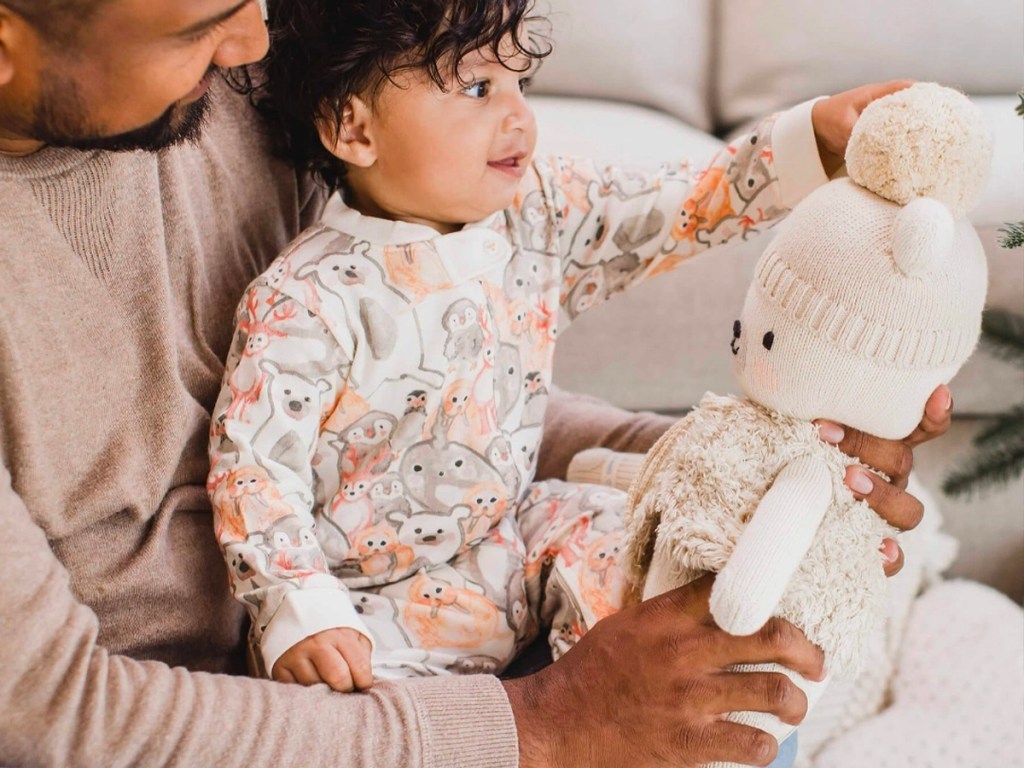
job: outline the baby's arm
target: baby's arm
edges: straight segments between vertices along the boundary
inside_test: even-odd
[[[315,533],[312,461],[323,420],[328,416],[345,385],[346,367],[310,368],[312,360],[351,359],[351,355],[325,354],[322,346],[338,343],[332,334],[321,332],[319,317],[307,311],[301,303],[258,282],[251,286],[239,308],[235,341],[227,362],[223,386],[213,413],[210,447],[211,469],[208,484],[213,504],[215,531],[226,557],[233,594],[250,612],[255,643],[266,674],[282,680],[287,669],[295,679],[309,680],[309,656],[322,657],[322,648],[311,640],[326,631],[349,628],[370,642],[370,634],[353,607],[346,586],[330,572]],[[331,645],[359,680],[363,680],[359,641]],[[303,660],[298,667],[277,664],[295,646]],[[344,681],[344,676],[332,673],[331,679]]]
[[[533,181],[524,185],[520,210],[525,240],[537,243],[539,231],[553,233],[547,243],[562,259],[562,302],[570,319],[631,284],[665,272],[703,251],[762,232],[816,187],[828,181],[827,173],[838,171],[851,131],[861,111],[873,100],[911,84],[907,80],[864,86],[813,102],[808,102],[766,119],[722,149],[705,168],[691,167],[688,162],[666,165],[656,172],[603,168],[591,161],[556,158],[538,160]]]
[[[750,132],[721,149],[706,168],[693,167],[688,163],[667,164],[655,172],[598,166],[593,160],[562,158],[541,159],[535,164],[539,194],[523,196],[523,220],[537,222],[542,213],[530,207],[542,204],[555,241],[549,245],[561,257],[561,297],[570,319],[632,284],[671,270],[682,262],[715,246],[753,236],[786,213],[798,200],[827,179],[819,159],[811,119],[812,103],[808,103],[764,120]]]

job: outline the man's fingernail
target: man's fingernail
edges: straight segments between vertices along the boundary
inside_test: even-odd
[[[849,474],[847,480],[847,485],[855,492],[864,495],[869,494],[873,489],[873,482],[866,472],[858,468],[854,468]]]
[[[838,444],[843,440],[845,433],[841,426],[831,422],[823,421],[818,423],[819,438],[827,443]]]
[[[946,412],[950,409],[952,403],[951,391],[947,388],[943,388],[938,404],[944,414]]]
[[[888,539],[885,540],[880,548],[881,553],[885,562],[890,564],[896,562],[899,556],[899,549],[894,541]]]

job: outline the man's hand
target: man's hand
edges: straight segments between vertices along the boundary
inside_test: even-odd
[[[772,713],[787,723],[798,724],[807,712],[807,697],[782,673],[741,673],[729,671],[735,664],[775,662],[814,680],[823,679],[823,654],[791,624],[775,618],[753,636],[731,636],[715,626],[707,608],[713,577],[709,576],[602,619],[562,659],[531,676],[504,682],[516,720],[522,768],[618,768],[622,766],[687,768],[721,760],[761,766],[769,764],[777,753],[776,739],[763,731],[722,719],[725,712],[752,711]]]
[[[864,499],[873,510],[894,527],[903,530],[913,529],[921,522],[924,507],[917,498],[906,492],[908,477],[913,465],[913,448],[942,435],[949,429],[952,415],[952,398],[948,387],[942,385],[933,392],[926,404],[922,421],[912,434],[902,440],[886,440],[866,434],[857,430],[821,420],[817,421],[822,440],[834,444],[846,454],[892,478],[888,481],[864,466],[850,466],[844,480],[857,499]],[[885,573],[891,577],[903,567],[903,554],[895,540],[886,539],[881,550],[886,560]]]
[[[853,127],[864,108],[874,100],[910,86],[915,81],[905,80],[898,80],[885,83],[866,85],[846,91],[816,102],[812,108],[812,121],[822,165],[827,175],[832,176],[842,165],[845,159],[845,152]]]
[[[368,689],[373,685],[370,641],[358,631],[350,628],[333,628],[307,637],[290,648],[275,662],[271,677],[279,682],[297,683],[308,686],[323,682],[338,692]]]

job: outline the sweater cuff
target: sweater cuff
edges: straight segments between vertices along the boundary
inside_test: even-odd
[[[421,727],[420,736],[424,758],[423,765],[450,768],[517,768],[519,763],[518,736],[513,713],[503,686],[495,676],[475,674],[463,676],[413,679],[397,683],[405,688],[412,697]]]
[[[259,644],[267,675],[272,676],[274,664],[289,648],[304,639],[325,630],[335,628],[352,628],[364,635],[373,646],[373,637],[357,613],[346,590],[336,589],[300,589],[289,592],[282,602],[263,634]]]
[[[771,139],[773,156],[783,205],[789,210],[809,193],[829,180],[822,165],[814,133],[811,113],[813,105],[824,97],[819,97],[800,104],[780,114],[773,125]]]

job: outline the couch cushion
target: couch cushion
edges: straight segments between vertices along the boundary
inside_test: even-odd
[[[855,2],[823,2],[819,0],[781,0],[769,3],[758,0],[720,0],[717,13],[717,117],[723,126],[735,125],[793,103],[862,84],[903,77],[941,82],[974,94],[1008,94],[1017,91],[1024,66],[1021,32],[1024,27],[1024,9],[1020,0],[901,0],[859,0]]]
[[[606,163],[633,167],[656,168],[662,163],[692,158],[710,157],[723,146],[723,142],[681,121],[656,110],[615,102],[590,99],[531,96],[530,102],[537,116],[538,128],[537,156],[556,154],[591,158]]]
[[[538,0],[537,11],[542,14],[548,6],[555,49],[534,80],[536,93],[604,98],[659,108],[695,126],[707,129],[711,124],[708,91],[711,50],[711,0],[638,0],[628,3],[617,0]]]

